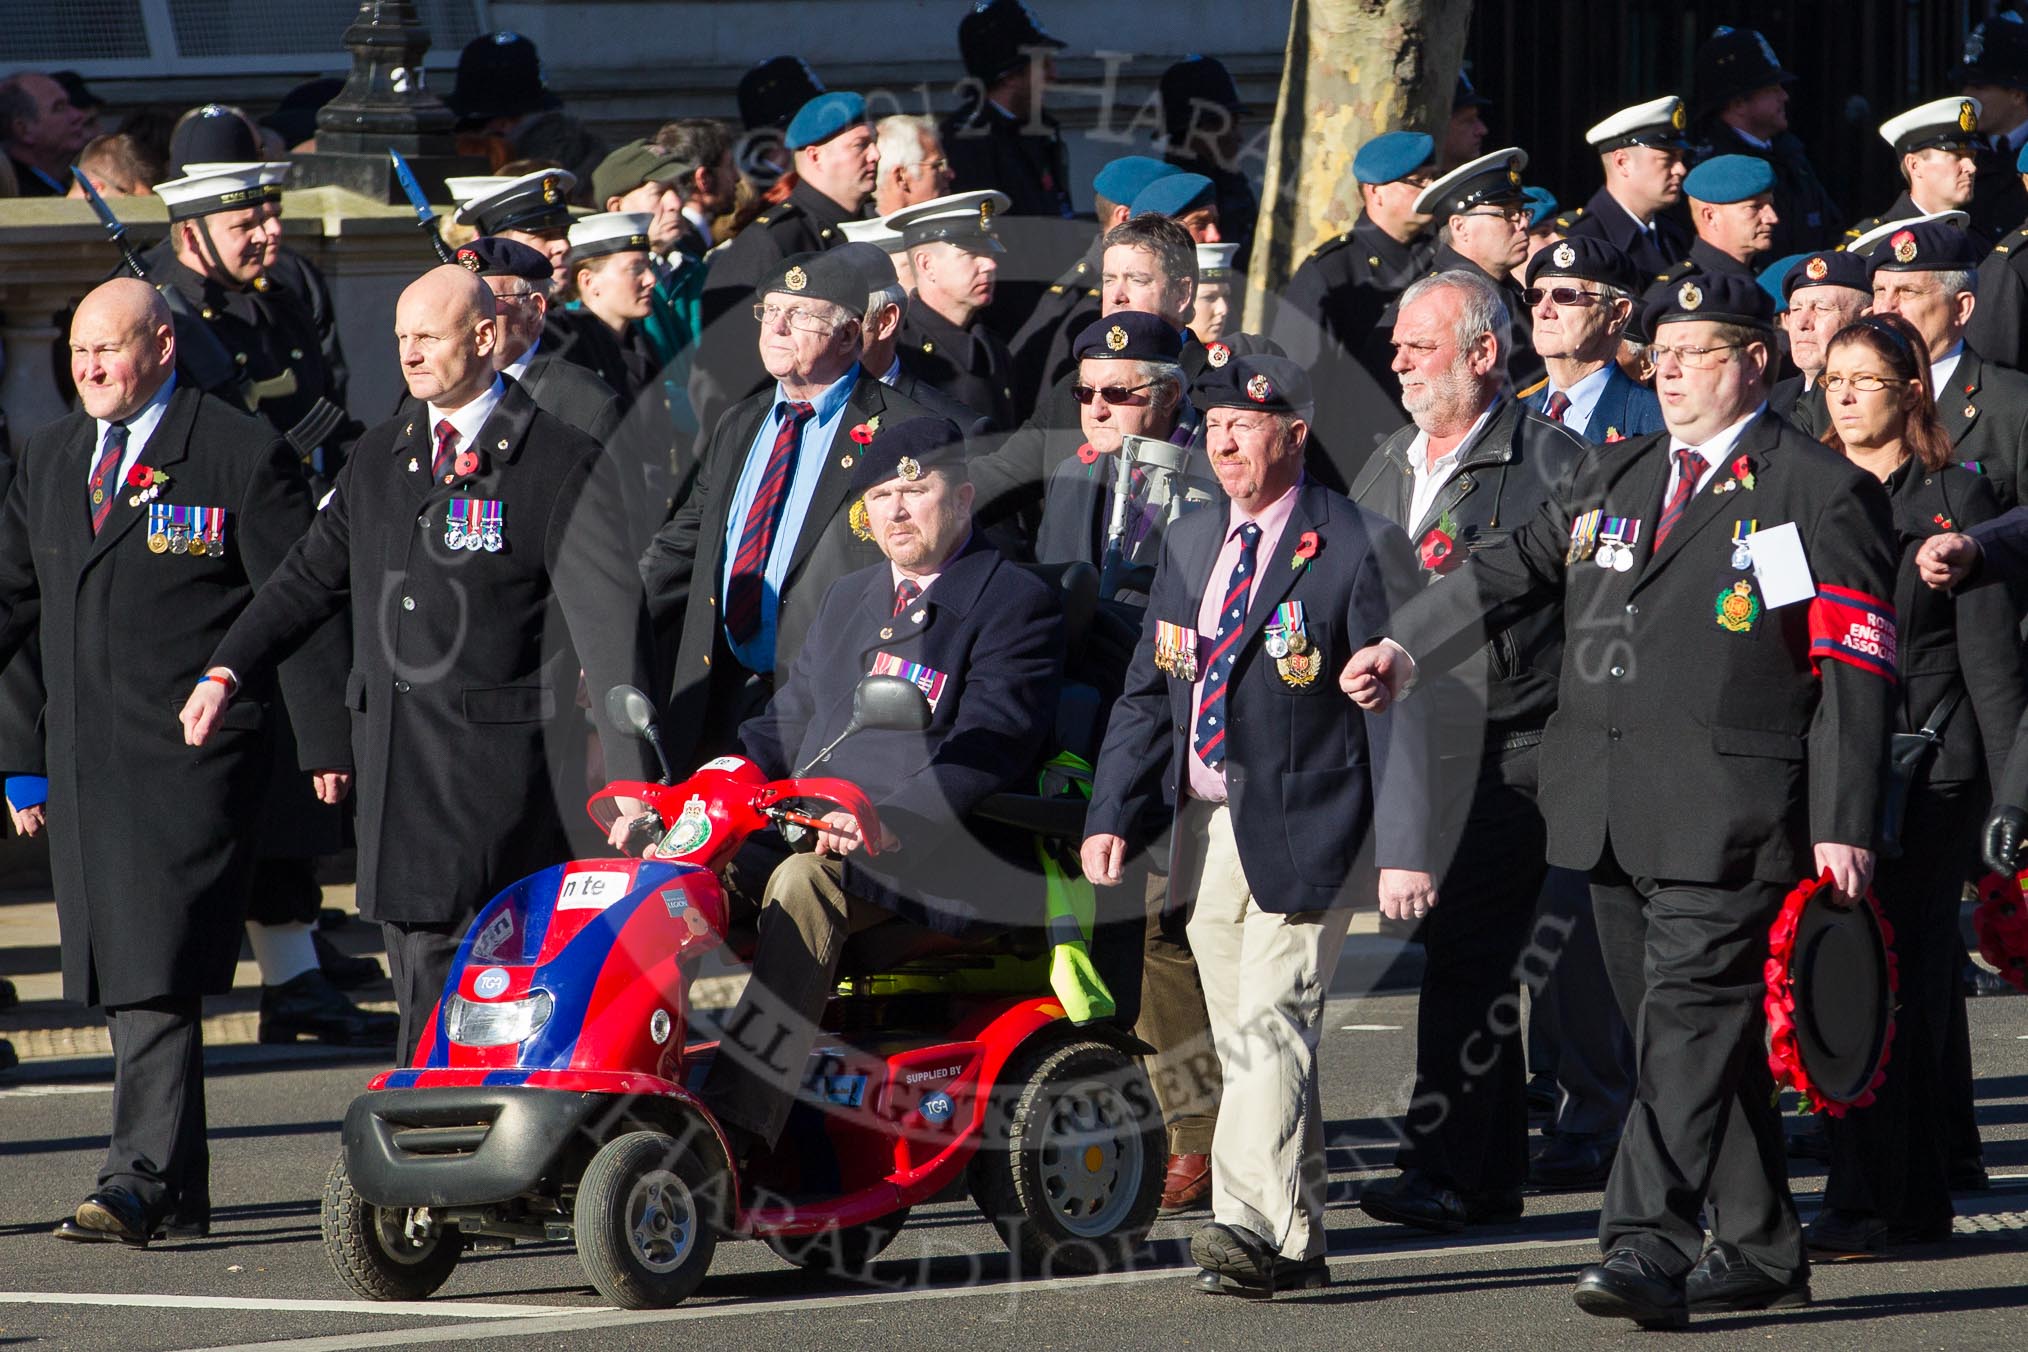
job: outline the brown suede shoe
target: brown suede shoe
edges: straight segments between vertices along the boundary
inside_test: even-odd
[[[1188,1210],[1200,1204],[1208,1197],[1211,1187],[1210,1157],[1206,1152],[1169,1155],[1160,1203],[1160,1214],[1173,1214]]]

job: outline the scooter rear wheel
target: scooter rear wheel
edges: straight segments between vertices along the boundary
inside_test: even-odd
[[[1143,1244],[1158,1212],[1167,1137],[1139,1064],[1109,1043],[1086,1039],[1047,1049],[1013,1066],[989,1110],[986,1135],[973,1162],[973,1194],[1026,1275],[1084,1274],[1121,1268]]]
[[[890,1245],[907,1221],[910,1209],[904,1208],[879,1219],[859,1225],[794,1236],[766,1235],[765,1242],[779,1257],[796,1266],[833,1275],[851,1277],[862,1275],[874,1259]]]
[[[342,1150],[327,1176],[321,1204],[321,1228],[326,1254],[338,1275],[352,1290],[369,1299],[385,1301],[422,1300],[438,1290],[456,1267],[465,1244],[456,1227],[438,1227],[419,1242],[408,1238],[408,1209],[382,1208],[367,1202],[352,1188]]]
[[[577,1188],[574,1216],[575,1242],[580,1261],[593,1286],[613,1305],[628,1309],[668,1308],[677,1305],[695,1290],[709,1269],[720,1225],[719,1204],[726,1190],[722,1170],[716,1158],[708,1158],[691,1143],[657,1131],[637,1131],[615,1138],[599,1150],[586,1169]]]

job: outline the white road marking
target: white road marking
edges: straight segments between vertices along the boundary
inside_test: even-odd
[[[0,1305],[70,1305],[291,1313],[329,1313],[413,1317],[423,1316],[462,1319],[516,1319],[561,1314],[572,1307],[501,1304],[482,1302],[380,1302],[360,1300],[274,1299],[128,1293],[16,1292],[0,1291]]]
[[[1364,1023],[1340,1026],[1342,1031],[1377,1032],[1388,1031],[1401,1031],[1402,1026],[1393,1025]]]
[[[111,1083],[97,1084],[64,1084],[30,1085],[0,1090],[0,1099],[17,1098],[33,1098],[110,1093],[114,1087]]]
[[[883,1304],[986,1296],[1013,1302],[1028,1294],[1181,1279],[1197,1271],[1193,1264],[1087,1277],[1073,1277],[771,1300],[732,1301],[657,1311],[592,1310],[497,1322],[194,1348],[185,1352],[343,1352],[355,1348],[396,1347],[496,1338],[567,1334],[624,1327],[688,1322],[744,1315],[795,1314],[828,1309],[860,1309]],[[1333,1271],[1363,1265],[1486,1255],[1513,1251],[1573,1248],[1596,1249],[1596,1235],[1587,1234],[1502,1242],[1445,1244],[1334,1256],[1329,1260]]]

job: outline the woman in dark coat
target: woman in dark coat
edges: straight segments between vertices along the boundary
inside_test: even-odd
[[[1898,630],[1899,732],[1942,724],[1942,743],[1914,784],[1899,835],[1903,852],[1880,862],[1874,889],[1894,930],[1900,978],[1896,1033],[1887,1075],[1875,1102],[1831,1122],[1832,1158],[1823,1211],[1807,1232],[1810,1249],[1831,1254],[1869,1253],[1943,1239],[1951,1232],[1952,1207],[1946,1179],[1949,1089],[1944,1083],[1945,1047],[1964,949],[1956,923],[1963,885],[1979,871],[1978,833],[2022,715],[2027,683],[2015,610],[2005,587],[1972,588],[1954,594],[1921,585],[1914,558],[1925,538],[1996,517],[1999,503],[1989,483],[1975,472],[1947,465],[1950,447],[1930,394],[1928,357],[1915,329],[1897,316],[1870,315],[1848,326],[1832,340],[1823,377],[1830,425],[1822,440],[1883,480],[1892,503],[1899,558],[1895,588]]]

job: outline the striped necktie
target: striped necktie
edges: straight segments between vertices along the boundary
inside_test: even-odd
[[[1682,517],[1707,465],[1704,457],[1695,450],[1684,448],[1676,452],[1677,468],[1676,481],[1663,507],[1661,518],[1653,537],[1653,548],[1658,553],[1668,534]]]
[[[735,644],[748,644],[760,631],[762,609],[763,579],[792,478],[803,426],[814,415],[814,404],[802,401],[788,401],[778,406],[779,427],[763,472],[761,483],[746,516],[728,583],[724,613],[727,632]]]
[[[129,430],[123,422],[108,425],[102,452],[94,468],[90,481],[90,520],[94,537],[99,534],[111,510],[119,485],[113,481],[126,452]]]
[[[1239,636],[1243,629],[1254,575],[1261,528],[1251,521],[1240,526],[1241,552],[1227,580],[1219,627],[1206,667],[1193,736],[1193,747],[1209,769],[1220,770],[1225,756],[1227,722],[1224,711],[1227,691],[1236,659]]]

